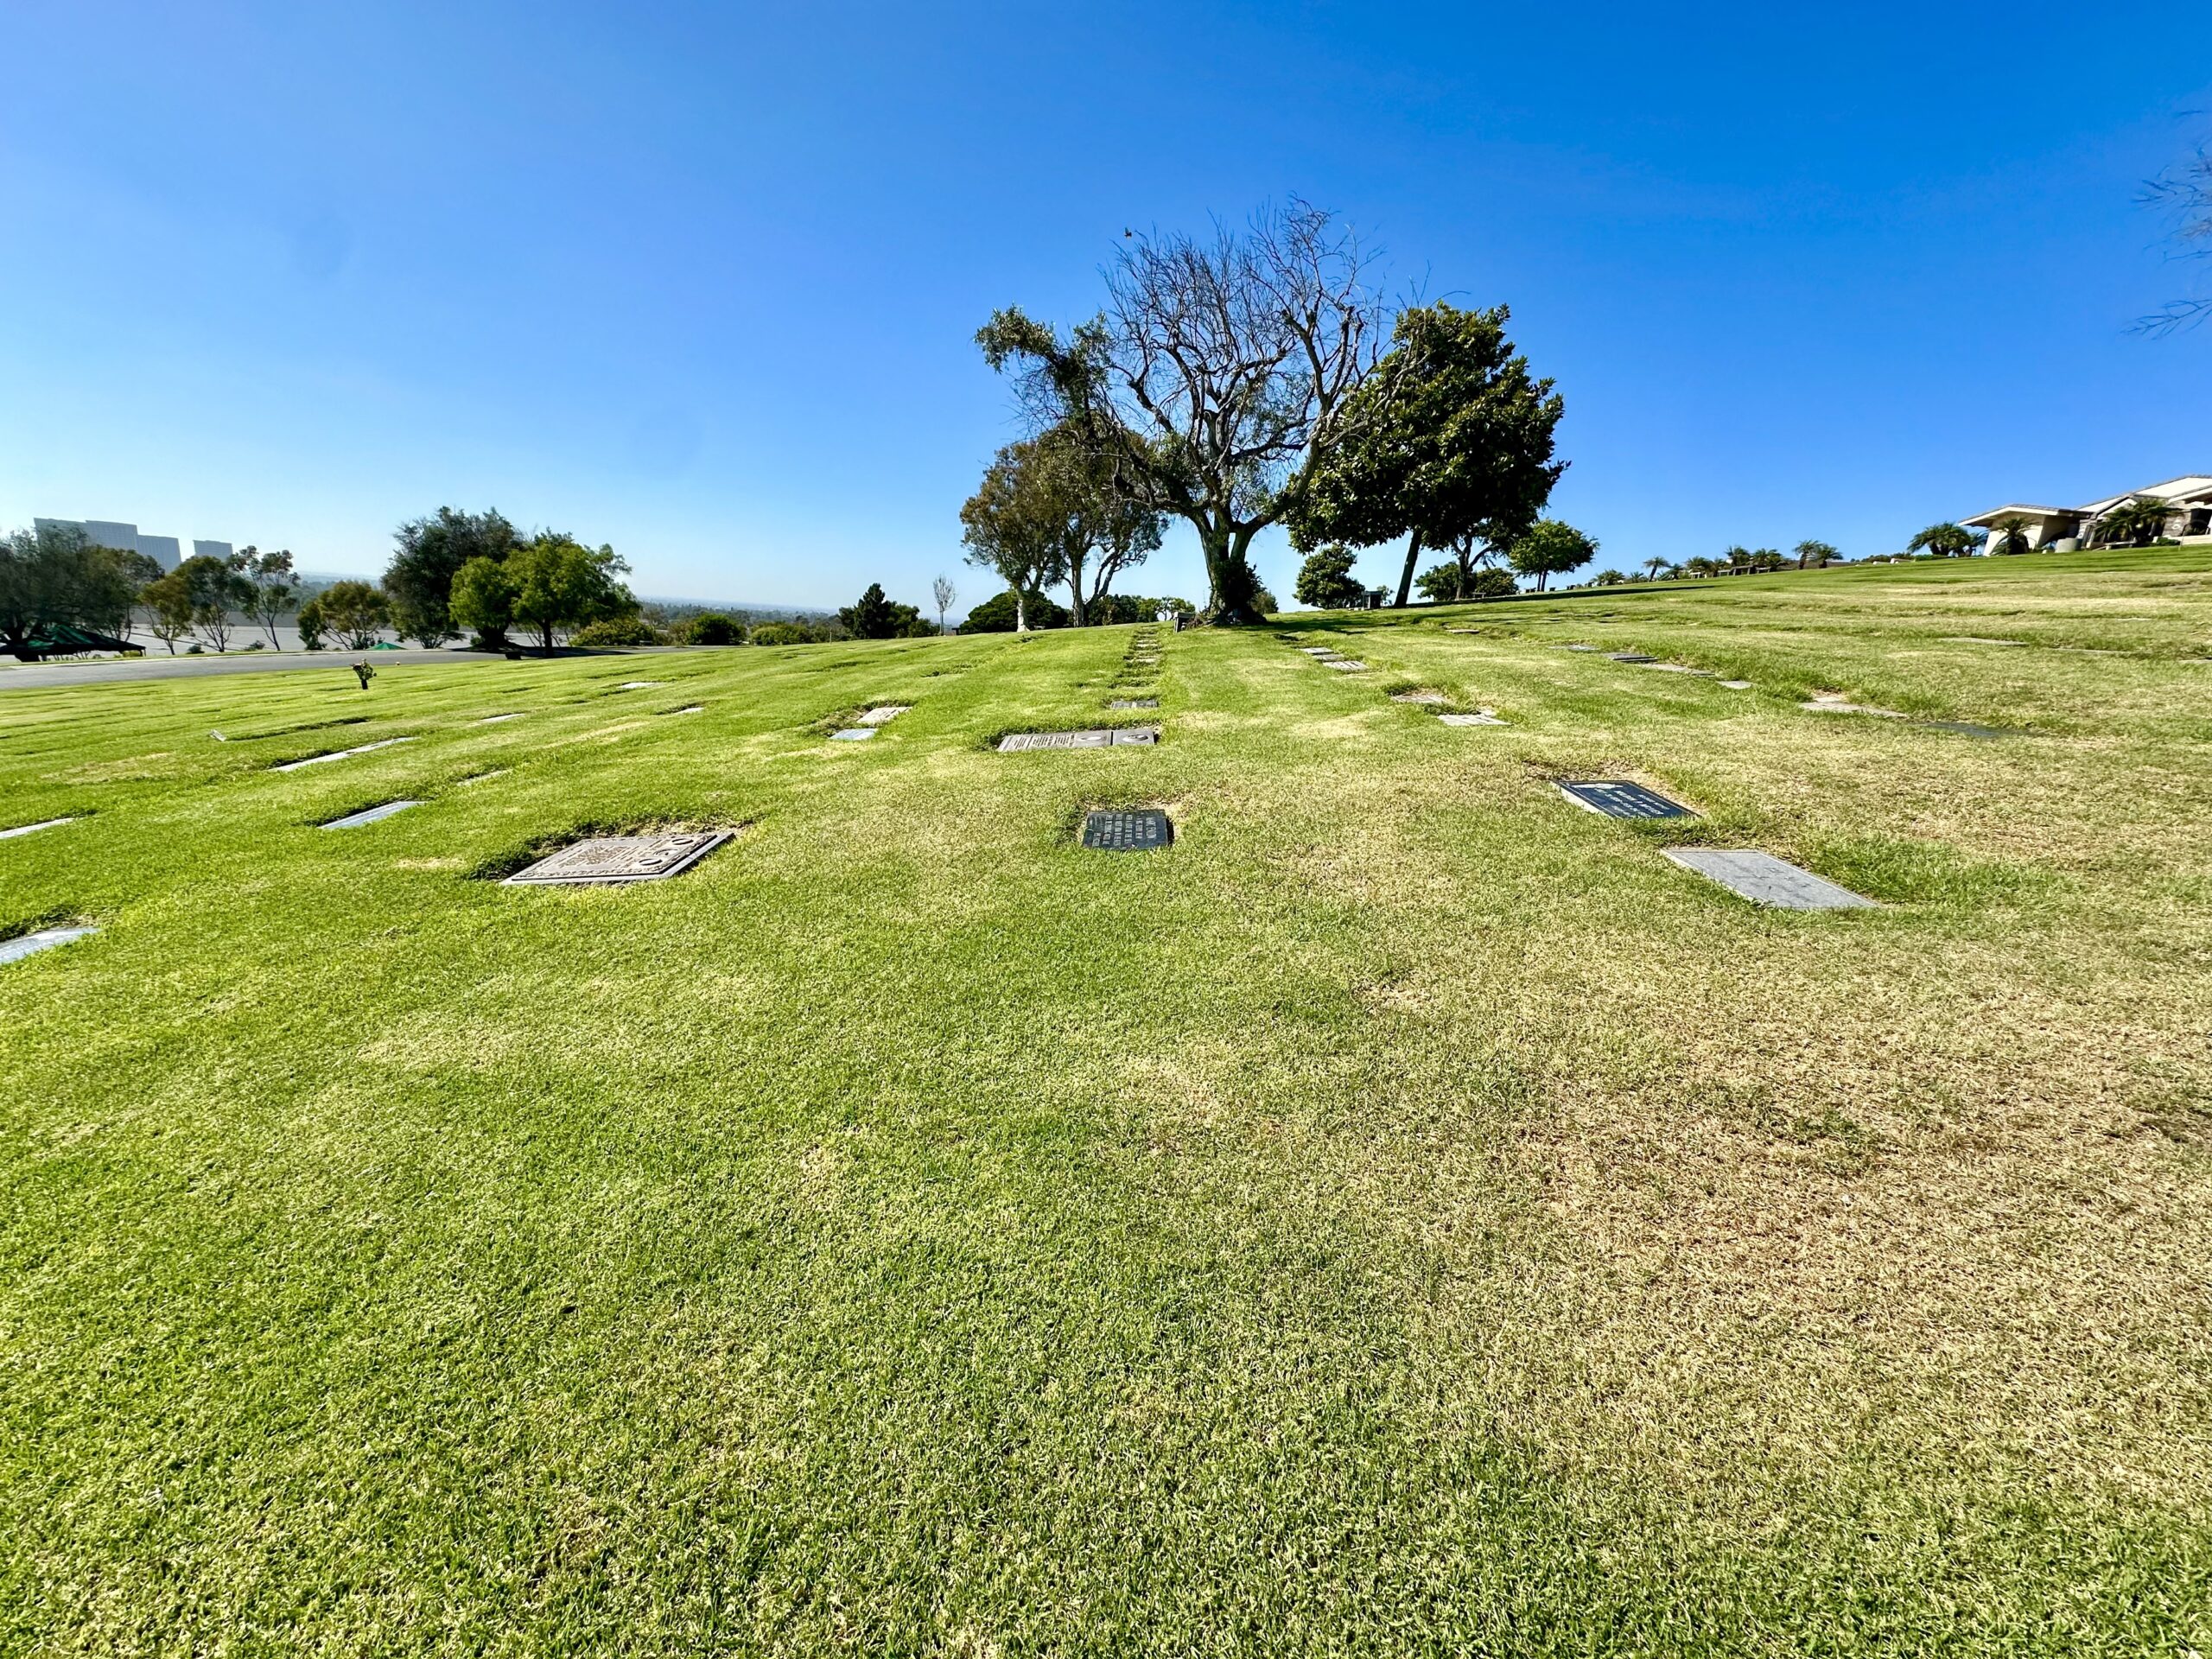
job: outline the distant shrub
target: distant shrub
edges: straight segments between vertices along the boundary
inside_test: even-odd
[[[741,626],[728,616],[714,613],[705,613],[689,619],[676,632],[680,642],[692,645],[726,646],[742,644],[745,635]]]
[[[756,645],[772,646],[791,645],[817,643],[817,638],[813,631],[802,625],[791,622],[772,622],[753,627],[749,636],[750,643]]]
[[[267,648],[263,642],[257,640],[252,640],[245,645],[241,649],[245,652],[261,652]]]
[[[1010,588],[975,607],[957,630],[963,634],[1015,631],[1015,596]],[[1023,607],[1029,627],[1034,630],[1067,627],[1071,619],[1068,611],[1041,594],[1033,593],[1025,597]]]
[[[594,648],[658,645],[667,643],[667,637],[641,617],[632,616],[603,620],[589,623],[575,630],[569,637],[569,643],[578,647]]]

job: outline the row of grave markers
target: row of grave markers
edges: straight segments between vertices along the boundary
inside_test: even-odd
[[[1769,854],[1753,850],[1689,848],[1661,849],[1669,860],[1765,907],[1799,910],[1872,907],[1874,902]],[[1690,810],[1643,785],[1626,779],[1554,780],[1564,798],[1592,812],[1614,818],[1652,820],[1694,817]],[[1490,709],[1476,714],[1440,713],[1437,718],[1449,725],[1505,725]],[[1607,653],[1612,660],[1699,675],[1707,671],[1662,663],[1643,652]],[[1450,701],[1442,694],[1427,690],[1394,694],[1392,701],[1420,705],[1438,705]],[[1338,657],[1332,647],[1298,647],[1329,665],[1352,660]],[[1731,690],[1748,689],[1749,682],[1720,681]],[[1587,645],[1569,645],[1567,650],[1592,651]]]

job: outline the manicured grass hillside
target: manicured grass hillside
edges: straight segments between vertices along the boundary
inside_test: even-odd
[[[0,1651],[50,1653],[2178,1653],[2212,1650],[2212,557],[2193,551],[1811,573],[1165,639],[1157,672],[1128,665],[1128,630],[455,667],[392,664],[365,695],[343,670],[0,694],[0,826],[90,815],[0,845],[0,933],[79,918],[101,932],[0,969]],[[741,824],[737,840],[680,879],[632,889],[526,890],[487,879],[580,829]],[[1661,857],[1681,842],[1765,849],[1882,902],[1869,912],[1761,912]],[[1148,719],[1103,703],[1157,687],[1160,747],[999,755],[1004,731]],[[1632,776],[1700,809],[1675,823],[1618,823],[1567,804],[1558,776]],[[1084,807],[1165,804],[1178,839],[1154,854],[1080,851]],[[1421,687],[1510,724],[1456,729],[1385,694]],[[2012,736],[1799,708],[1814,693]],[[869,742],[827,741],[855,709],[912,704]],[[286,774],[270,764],[399,735],[415,741]],[[317,824],[403,796],[425,804],[358,830]],[[1719,678],[1630,666],[1567,644],[1644,652]],[[1331,672],[1277,636],[1351,651],[1369,671]]]

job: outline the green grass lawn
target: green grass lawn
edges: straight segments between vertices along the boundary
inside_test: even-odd
[[[1128,630],[475,665],[391,664],[365,695],[345,670],[0,693],[0,826],[90,815],[0,845],[0,935],[79,918],[99,934],[0,969],[0,1651],[13,1653],[2183,1654],[2212,1646],[2212,554],[2193,550],[1815,572],[1164,638],[1157,671],[1128,667]],[[490,879],[580,830],[654,824],[743,827],[690,874],[648,887],[525,890]],[[1680,842],[1765,849],[1881,901],[1859,912],[1764,912],[1662,859]],[[1103,704],[1157,686],[1160,747],[998,755],[1005,731],[1153,720]],[[1675,823],[1612,823],[1560,798],[1561,776],[1632,776],[1699,809]],[[1177,842],[1151,855],[1080,851],[1080,813],[1096,804],[1165,804]],[[1797,705],[1820,690],[1908,715],[2012,728],[1999,741]],[[1457,730],[1385,694],[1423,686],[1510,724]],[[844,715],[882,701],[913,706],[868,743],[826,741]],[[1753,686],[1621,664],[1567,644],[1646,652]],[[416,741],[287,774],[271,763],[398,735]],[[320,823],[400,796],[425,804],[353,831]],[[1281,636],[1355,652],[1365,674],[1321,668]]]

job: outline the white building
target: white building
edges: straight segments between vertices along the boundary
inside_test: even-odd
[[[2108,513],[2143,498],[2165,505],[2164,536],[2186,543],[2212,542],[2212,475],[2194,474],[2074,507],[2012,503],[1957,521],[1964,526],[1991,531],[2009,517],[2026,520],[2023,532],[2031,548],[2067,551],[2097,539],[2096,526]]]
[[[118,521],[67,520],[36,517],[34,527],[40,531],[67,529],[80,531],[88,544],[127,551],[135,550],[152,559],[165,572],[175,569],[181,560],[178,537],[142,534],[134,524]],[[196,549],[221,544],[227,554],[227,544],[195,543]]]

